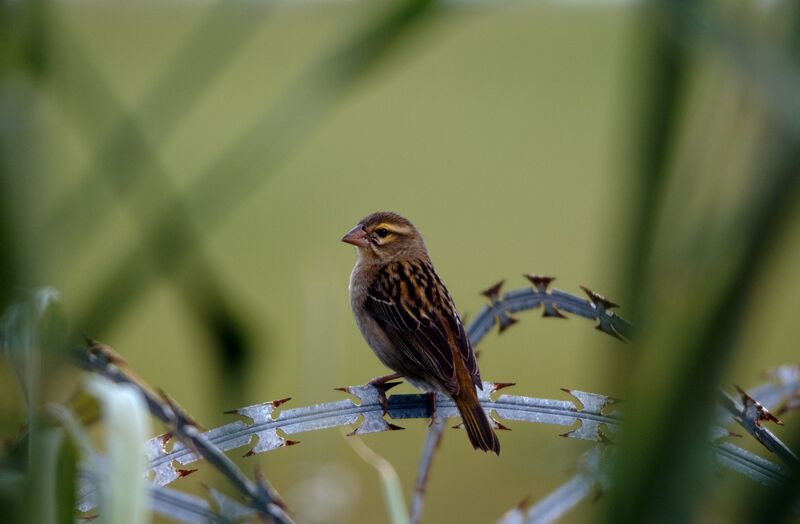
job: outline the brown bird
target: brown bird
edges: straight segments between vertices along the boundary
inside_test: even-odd
[[[397,214],[389,212],[376,212],[366,217],[343,237],[341,241],[357,246],[357,261],[352,273],[349,286],[351,306],[359,329],[374,352],[383,363],[416,387],[428,393],[441,392],[454,399],[473,447],[499,454],[500,445],[491,423],[478,400],[476,388],[482,388],[476,357],[451,297],[432,264],[422,237],[411,222]]]

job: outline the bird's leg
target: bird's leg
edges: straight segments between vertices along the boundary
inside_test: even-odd
[[[429,427],[433,424],[436,417],[436,392],[427,392],[427,398],[428,406],[430,414],[430,418]]]
[[[386,396],[386,391],[399,383],[391,383],[392,380],[400,379],[402,375],[395,373],[386,375],[377,377],[369,381],[368,384],[374,386],[378,391],[383,413],[383,415],[386,415],[388,411],[388,400]]]

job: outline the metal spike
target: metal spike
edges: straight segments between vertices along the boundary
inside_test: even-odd
[[[486,289],[485,291],[481,292],[481,294],[489,299],[493,303],[499,301],[500,297],[500,291],[505,281],[506,280],[500,280],[500,281]]]
[[[177,468],[176,471],[178,474],[178,478],[183,478],[199,470],[195,469],[185,469]]]
[[[543,310],[542,317],[547,318],[559,318],[565,319],[569,318],[565,316],[552,301],[542,300]]]
[[[763,406],[740,387],[737,385],[733,385],[741,395],[743,403],[743,411],[742,416],[744,417],[748,416],[748,411],[753,410],[755,411],[753,418],[756,426],[761,426],[760,421],[772,421],[779,425],[784,425],[782,421]]]
[[[491,309],[492,313],[499,325],[499,333],[503,333],[507,329],[519,321],[518,320],[509,315],[505,310],[502,302],[500,298],[500,291],[504,283],[504,279],[482,292],[481,294],[489,299],[491,303]]]
[[[273,407],[278,407],[283,404],[291,400],[292,397],[287,397],[285,398],[272,401]]]
[[[579,287],[586,293],[590,300],[598,309],[602,306],[604,310],[609,310],[613,308],[618,308],[619,305],[611,301],[602,295],[584,286]]]
[[[626,339],[621,335],[620,335],[608,319],[608,315],[604,315],[599,318],[599,324],[594,328],[597,330],[607,334],[623,342],[626,342]]]
[[[540,293],[549,295],[548,287],[555,279],[555,277],[536,275],[527,273],[522,275],[531,282],[535,290]],[[541,317],[561,318],[566,319],[567,317],[561,312],[553,301],[542,299],[543,312]]]
[[[617,330],[612,321],[615,316],[610,310],[619,306],[605,297],[584,286],[580,286],[589,298],[592,305],[597,312],[595,317],[598,322],[596,329],[612,336],[622,341],[626,340]]]
[[[490,422],[492,422],[495,429],[502,431],[511,431],[511,428],[510,428],[490,417]]]
[[[547,293],[550,283],[554,281],[555,277],[544,276],[527,273],[523,274],[523,276],[530,281],[536,290],[541,293]]]
[[[518,320],[510,316],[503,311],[497,313],[497,318],[499,322],[499,333],[503,333],[507,329],[518,322]]]

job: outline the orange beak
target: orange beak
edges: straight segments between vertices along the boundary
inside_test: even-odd
[[[345,235],[340,241],[351,244],[358,247],[366,247],[368,244],[368,234],[359,223]]]

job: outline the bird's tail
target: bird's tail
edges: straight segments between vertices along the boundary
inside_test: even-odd
[[[462,387],[460,392],[454,399],[456,405],[461,415],[464,425],[470,441],[475,449],[480,449],[484,451],[492,451],[499,456],[500,446],[499,440],[493,429],[492,425],[482,408],[476,394],[474,386],[470,383],[467,387]]]

